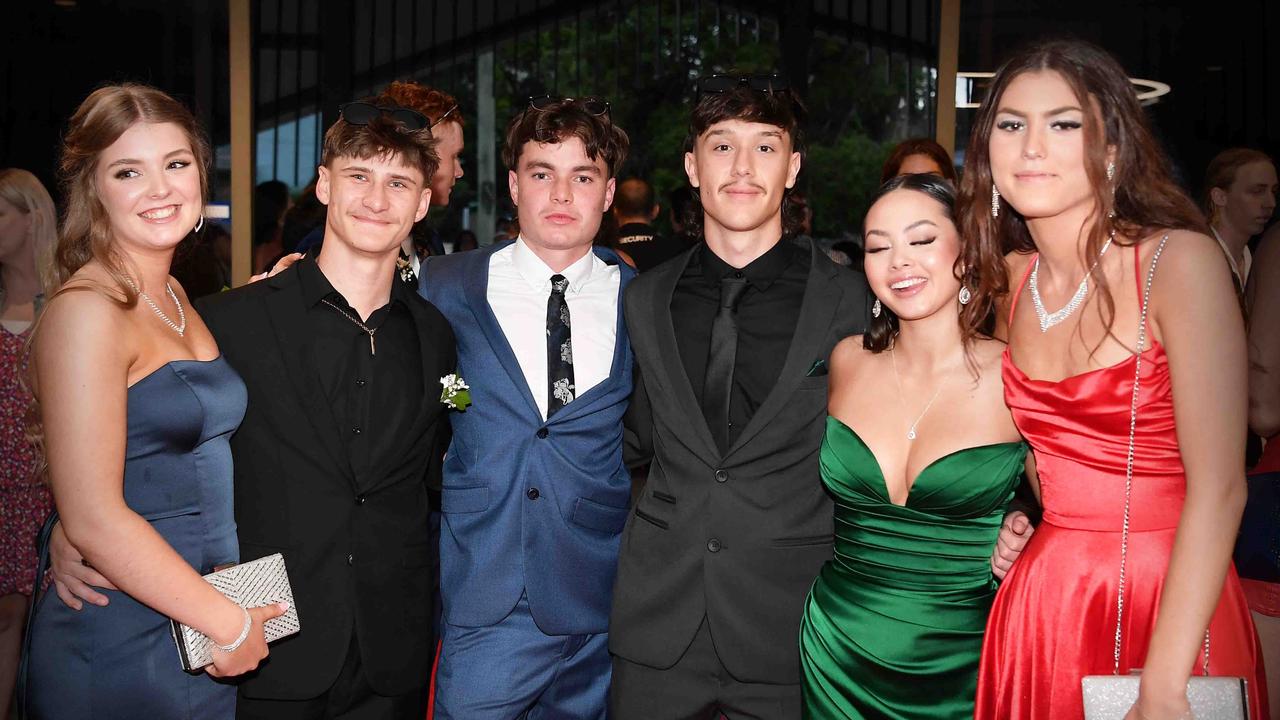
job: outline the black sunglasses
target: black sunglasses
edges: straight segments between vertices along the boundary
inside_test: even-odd
[[[610,103],[598,97],[589,97],[577,98],[542,95],[529,98],[525,112],[531,109],[538,112],[546,111],[556,104],[563,103],[575,105],[588,114],[610,120]]]
[[[788,81],[778,74],[742,76],[716,74],[699,78],[697,82],[697,89],[699,96],[703,94],[718,94],[728,92],[740,86],[745,86],[755,91],[770,94],[785,92],[791,89]]]
[[[459,109],[459,104],[456,103],[435,120],[430,122],[429,127],[434,128],[452,115],[456,111]]]
[[[353,125],[367,125],[381,115],[385,115],[398,124],[406,131],[418,131],[432,126],[427,117],[418,112],[407,108],[391,106],[379,106],[365,102],[350,102],[339,107],[341,118]]]

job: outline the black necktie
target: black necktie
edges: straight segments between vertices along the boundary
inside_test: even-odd
[[[570,283],[564,276],[557,274],[551,277],[552,289],[548,300],[546,325],[547,339],[548,401],[547,412],[548,419],[574,399],[575,395],[570,316],[564,293]]]
[[[736,357],[738,334],[735,312],[737,302],[746,287],[747,281],[739,277],[724,277],[721,281],[720,306],[712,325],[709,352],[703,391],[703,411],[715,438],[722,452],[728,450],[729,409],[732,383]]]

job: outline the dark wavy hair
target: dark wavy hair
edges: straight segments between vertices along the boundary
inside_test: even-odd
[[[593,115],[582,106],[581,102],[570,98],[561,98],[539,109],[527,107],[516,114],[507,127],[501,158],[508,170],[517,171],[519,159],[527,142],[559,144],[574,136],[582,141],[587,155],[592,160],[603,159],[610,178],[616,177],[629,152],[629,138],[623,130],[612,123],[608,115]]]
[[[959,310],[959,322],[967,358],[969,347],[974,340],[991,336],[997,295],[995,289],[1004,275],[1001,255],[989,250],[981,263],[975,263],[968,259],[976,256],[970,244],[962,233],[959,237],[960,250],[953,271],[963,286],[970,289],[971,300]],[[956,220],[956,198],[954,186],[945,178],[934,174],[910,174],[893,177],[879,187],[871,199],[869,207],[873,207],[879,200],[896,191],[903,190],[921,193],[944,207],[949,218]],[[890,349],[895,341],[899,331],[899,319],[883,302],[880,317],[872,317],[862,337],[864,349],[877,353]],[[997,268],[995,275],[978,271],[983,266]]]
[[[1092,184],[1095,205],[1081,259],[1097,257],[1113,227],[1117,233],[1116,244],[1129,246],[1160,230],[1184,228],[1207,234],[1211,231],[1196,205],[1173,180],[1169,160],[1152,132],[1147,117],[1124,70],[1110,54],[1095,45],[1077,39],[1056,39],[1030,44],[1001,64],[974,119],[957,205],[966,268],[997,283],[993,288],[1001,297],[1009,292],[1007,272],[1001,256],[1007,252],[1029,253],[1037,250],[1024,218],[1006,202],[996,219],[991,213],[993,179],[990,164],[990,140],[999,103],[1010,82],[1027,72],[1054,71],[1071,87],[1084,112],[1085,169]],[[1105,276],[1095,275],[1101,304],[1099,308],[1109,335],[1114,322],[1115,302]],[[1114,178],[1109,182],[1106,176],[1108,147],[1115,147]]]
[[[718,122],[737,120],[774,125],[785,130],[790,138],[793,150],[802,156],[802,173],[805,142],[803,123],[808,111],[798,94],[789,89],[762,93],[743,84],[724,92],[701,94],[691,114],[690,123],[684,144],[684,153],[692,152],[698,137]],[[800,233],[805,209],[792,199],[793,188],[785,189],[781,209],[784,236],[793,236]],[[687,207],[682,218],[686,235],[700,238],[703,231],[703,210],[698,192],[694,189],[692,201]]]

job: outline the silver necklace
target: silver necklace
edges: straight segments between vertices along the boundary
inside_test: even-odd
[[[916,429],[919,423],[927,413],[947,382],[945,377],[931,398],[914,422],[911,423],[906,436],[909,441],[914,441],[917,436]],[[893,369],[898,391],[899,400],[902,401],[904,394],[902,389],[902,385],[896,361],[896,355],[892,346],[890,350]]]
[[[170,285],[166,282],[165,286],[169,296],[177,307],[180,322],[176,323],[163,312],[148,294],[140,290],[131,278],[124,276],[126,281],[130,286],[150,307],[153,312],[167,325],[177,333],[180,337],[184,337],[185,329],[187,325],[184,308]]]
[[[1048,313],[1045,308],[1038,287],[1038,272],[1040,256],[1037,255],[1029,280],[1029,285],[1034,307],[1042,333],[1070,317],[1084,301],[1088,292],[1088,279],[1096,269],[1102,258],[1111,245],[1114,238],[1114,229],[1100,251],[1097,258],[1090,269],[1080,283],[1075,293],[1062,308],[1052,313]]]
[[[350,315],[340,307],[326,299],[321,299],[321,302],[338,312],[340,315],[356,325],[368,335],[370,342],[371,355],[376,355],[375,340],[375,336],[377,328],[369,328],[365,323]]]

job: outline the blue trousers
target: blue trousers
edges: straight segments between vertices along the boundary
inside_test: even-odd
[[[602,720],[606,718],[611,665],[606,634],[546,636],[536,625],[530,613],[527,600],[523,595],[511,613],[497,624],[478,628],[459,627],[442,620],[442,647],[436,683],[435,720]]]

